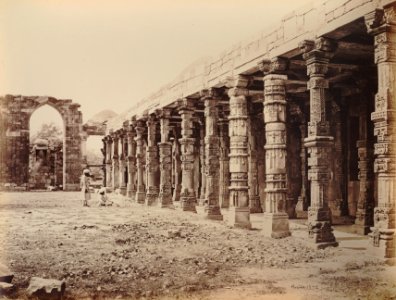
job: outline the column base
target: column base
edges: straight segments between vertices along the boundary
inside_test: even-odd
[[[147,193],[145,197],[145,204],[148,206],[153,206],[157,204],[158,204],[158,194],[154,193],[153,194],[151,193]]]
[[[159,207],[164,208],[174,208],[174,206],[172,200],[172,195],[166,195],[160,194],[159,197]]]
[[[198,205],[201,206],[205,206],[207,204],[207,200],[204,198],[202,198],[198,200]]]
[[[284,213],[264,213],[263,232],[264,236],[275,238],[282,238],[287,237],[291,235],[289,228],[289,223],[288,214]]]
[[[229,211],[230,213],[230,223],[233,227],[237,228],[250,229],[252,228],[250,220],[250,208],[248,207],[231,207]]]
[[[188,190],[184,190],[186,191],[182,193],[180,199],[182,211],[188,211],[197,213],[196,212],[196,198],[194,194],[194,192],[189,192]]]
[[[120,194],[124,196],[126,196],[126,187],[120,187]]]
[[[306,210],[304,210],[304,208],[305,198],[301,196],[299,198],[298,196],[298,201],[295,207],[295,215],[297,219],[306,219],[308,216],[308,214]]]
[[[351,231],[356,234],[363,235],[367,235],[370,231],[370,226],[367,226],[359,224],[353,224],[351,227]]]
[[[369,233],[370,239],[370,243],[369,252],[374,255],[383,259],[389,265],[395,265],[396,261],[396,242],[395,229],[385,229],[374,227],[370,227],[371,232]]]
[[[338,242],[337,242],[333,233],[333,230],[331,226],[331,212],[329,208],[311,208],[311,206],[308,210],[308,231],[309,237],[312,242],[312,246],[318,249],[322,249],[331,246],[338,246]]]
[[[220,207],[218,206],[206,206],[205,209],[206,218],[211,220],[215,220],[222,221],[223,219],[223,215],[221,214]]]
[[[261,206],[260,197],[256,196],[254,197],[250,197],[249,199],[250,213],[262,213],[263,211],[262,207]]]
[[[130,199],[135,200],[136,191],[135,190],[131,190],[127,188],[127,197],[132,198]]]
[[[140,204],[144,204],[145,202],[146,195],[144,191],[138,191],[137,193],[136,191],[135,201]]]

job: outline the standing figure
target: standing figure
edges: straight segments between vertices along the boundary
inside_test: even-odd
[[[80,183],[84,199],[83,205],[84,207],[88,207],[88,200],[92,199],[91,198],[89,187],[90,183],[90,171],[89,169],[85,169],[83,170],[83,174],[81,177],[81,183]]]

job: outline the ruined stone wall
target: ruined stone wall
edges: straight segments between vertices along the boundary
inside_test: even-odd
[[[0,142],[0,184],[10,183],[20,186],[27,186],[28,180],[29,154],[29,125],[30,117],[36,109],[46,104],[50,105],[60,113],[64,122],[63,181],[63,188],[66,190],[75,190],[79,189],[79,179],[81,172],[81,143],[82,121],[82,115],[79,109],[80,105],[74,103],[70,100],[60,100],[50,97],[31,97],[6,95],[0,98],[0,133],[1,137]]]

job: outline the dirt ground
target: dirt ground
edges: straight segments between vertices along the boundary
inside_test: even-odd
[[[217,222],[204,219],[202,207],[197,214],[140,205],[112,196],[116,203],[113,207],[97,207],[95,194],[89,208],[83,208],[80,199],[80,193],[66,192],[0,193],[0,261],[14,272],[15,292],[4,297],[26,299],[25,291],[31,277],[36,276],[45,278],[62,279],[66,281],[66,299],[256,299],[396,299],[396,268],[385,265],[378,259],[368,254],[368,241],[366,237],[335,231],[340,247],[316,250],[309,247],[305,225],[291,220],[292,237],[277,240],[264,237],[260,229],[262,214],[252,215],[253,230],[232,229],[224,222]]]

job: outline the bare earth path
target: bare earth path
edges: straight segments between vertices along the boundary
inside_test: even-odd
[[[178,210],[161,209],[154,207],[146,207],[115,198],[117,206],[104,208],[96,207],[93,200],[91,208],[83,208],[78,193],[54,192],[28,192],[24,193],[0,193],[0,261],[14,271],[16,290],[9,298],[26,298],[24,291],[28,284],[30,277],[35,276],[65,280],[67,285],[66,299],[141,299],[320,299],[396,299],[396,269],[385,265],[366,252],[367,238],[354,235],[336,232],[341,247],[322,250],[313,250],[307,246],[306,232],[303,226],[291,222],[292,237],[276,240],[263,237],[260,228],[260,214],[251,217],[255,230],[247,231],[229,228],[225,223],[205,220],[201,214],[184,213]]]

